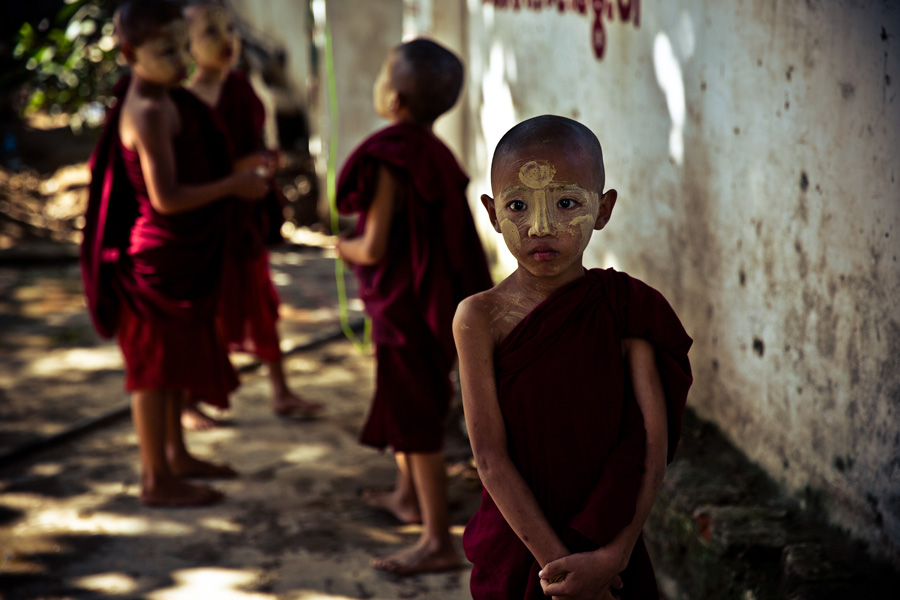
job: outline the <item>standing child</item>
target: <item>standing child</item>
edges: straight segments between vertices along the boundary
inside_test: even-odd
[[[291,391],[287,384],[277,326],[279,298],[270,277],[266,242],[278,233],[282,221],[274,222],[270,216],[281,212],[281,201],[273,186],[263,202],[238,206],[234,214],[234,243],[228,257],[219,312],[220,324],[229,350],[251,352],[266,364],[272,388],[272,411],[279,416],[298,415],[308,417],[318,414],[323,408],[321,404],[308,402]],[[212,0],[194,0],[186,9],[192,54],[197,66],[186,87],[212,108],[230,138],[233,152],[239,164],[246,161],[270,160],[275,155],[266,151],[263,135],[266,115],[263,105],[245,75],[233,69],[240,55],[241,41],[231,13],[219,3]],[[215,426],[217,422],[199,410],[194,399],[185,406],[183,417],[184,426],[194,429],[205,429]]]
[[[179,86],[187,70],[187,27],[179,7],[165,0],[132,0],[123,4],[115,16],[121,52],[131,67],[91,161],[92,179],[81,258],[86,294],[94,323],[101,335],[118,338],[126,366],[126,389],[132,393],[132,415],[138,438],[141,461],[141,502],[151,506],[184,506],[210,504],[222,496],[212,488],[188,483],[185,478],[234,476],[232,469],[193,458],[184,445],[179,410],[186,394],[223,401],[238,383],[213,319],[226,241],[224,224],[233,201],[226,198],[260,199],[268,188],[266,179],[250,170],[233,172],[224,135],[214,122],[208,108]]]
[[[372,563],[375,568],[403,575],[456,568],[460,562],[449,532],[446,471],[443,454],[443,427],[453,392],[449,376],[456,358],[451,329],[454,311],[460,299],[491,286],[487,264],[464,193],[468,180],[448,148],[432,133],[433,122],[456,103],[463,81],[463,67],[457,56],[433,41],[418,38],[391,50],[375,83],[373,94],[376,113],[392,122],[360,145],[346,162],[338,184],[338,200],[341,211],[360,213],[354,237],[338,242],[337,253],[355,267],[362,299],[371,318],[377,365],[375,397],[359,440],[376,448],[392,447],[398,467],[396,486],[392,492],[368,492],[365,498],[370,505],[388,511],[403,522],[423,522],[422,536],[414,546]]]
[[[482,504],[466,528],[463,545],[472,564],[471,591],[475,600],[556,597],[610,599],[615,588],[623,598],[658,599],[655,579],[640,533],[679,437],[682,413],[691,378],[687,354],[691,342],[665,298],[643,283],[613,269],[584,271],[581,260],[593,230],[601,230],[609,220],[617,195],[615,190],[603,191],[605,179],[601,147],[593,133],[580,123],[562,117],[542,116],[518,124],[499,141],[490,170],[494,198],[481,196],[492,223],[518,261],[517,271],[493,288],[461,302],[453,326],[460,359],[460,378],[468,431],[483,487]]]

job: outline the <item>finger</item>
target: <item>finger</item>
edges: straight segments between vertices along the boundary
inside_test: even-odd
[[[614,576],[611,582],[611,587],[615,589],[622,589],[624,585],[623,581],[619,575],[615,575],[617,576]]]

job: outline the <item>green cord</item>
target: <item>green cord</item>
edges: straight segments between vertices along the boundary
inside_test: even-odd
[[[326,22],[324,27],[325,49],[325,61],[329,100],[330,128],[329,155],[327,164],[326,179],[327,194],[329,202],[331,227],[332,234],[336,236],[340,235],[339,218],[336,195],[336,173],[338,129],[338,108],[337,95],[330,28]],[[364,327],[363,339],[359,338],[350,326],[349,321],[349,310],[346,291],[344,261],[337,255],[335,261],[335,275],[339,306],[340,325],[344,334],[353,344],[356,349],[361,352],[366,352],[369,348],[371,337],[371,319],[366,317]]]

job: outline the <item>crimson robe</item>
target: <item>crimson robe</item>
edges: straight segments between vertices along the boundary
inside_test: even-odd
[[[126,363],[126,389],[186,390],[219,406],[227,405],[227,394],[237,386],[237,379],[214,323],[226,238],[226,225],[234,200],[220,200],[192,211],[164,216],[152,208],[137,153],[124,147],[119,136],[120,113],[129,78],[125,77],[118,87],[118,101],[111,111],[89,164],[92,175],[81,252],[82,275],[88,305],[95,327],[102,337],[117,337]],[[180,115],[181,129],[172,141],[179,184],[196,185],[219,179],[230,173],[232,161],[223,132],[218,128],[208,108],[189,92],[180,88],[169,91]]]
[[[281,355],[277,326],[279,298],[270,276],[267,242],[280,240],[280,228],[283,222],[282,212],[284,197],[274,188],[260,203],[238,203],[234,212],[231,250],[226,259],[222,299],[219,309],[220,324],[228,347],[231,351],[251,352],[264,361],[276,361]],[[229,136],[234,157],[239,158],[265,150],[263,134],[265,111],[263,105],[246,76],[238,71],[231,71],[223,84],[214,111],[222,128]]]
[[[594,269],[554,293],[522,320],[500,344],[494,354],[499,403],[507,431],[509,454],[554,529],[572,553],[592,550],[609,543],[634,518],[636,503],[643,477],[646,437],[642,416],[630,387],[620,343],[626,337],[641,337],[654,344],[657,364],[665,391],[668,416],[668,461],[672,458],[680,435],[682,415],[692,378],[687,354],[692,342],[668,302],[655,290],[622,272]],[[483,489],[481,506],[466,527],[463,542],[467,557],[473,564],[471,589],[474,600],[544,598],[537,573],[541,567],[506,522],[490,495]],[[654,574],[642,539],[638,540],[623,578],[622,598],[658,600]]]
[[[453,391],[448,378],[456,357],[451,325],[457,304],[466,297],[492,286],[488,266],[464,192],[469,180],[449,149],[427,128],[408,122],[389,126],[373,134],[354,151],[343,168],[338,183],[338,204],[342,213],[359,213],[355,234],[360,236],[366,227],[366,215],[374,196],[379,165],[386,165],[396,177],[399,186],[386,257],[376,266],[354,265],[360,295],[372,320],[372,336],[376,346],[376,393],[360,438],[362,443],[379,448],[389,446],[399,452],[436,452],[443,447],[443,425]]]

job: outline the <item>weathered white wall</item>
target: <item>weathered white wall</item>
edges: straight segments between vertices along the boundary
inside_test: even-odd
[[[513,8],[531,2],[468,0],[470,133],[468,143],[472,201],[489,189],[487,170],[496,141],[515,121],[550,112],[576,118],[591,127],[604,145],[609,186],[617,188],[620,199],[610,225],[591,242],[587,266],[614,265],[652,284],[669,298],[695,340],[692,356],[696,379],[689,402],[703,416],[716,422],[744,451],[799,497],[822,502],[832,519],[871,544],[873,551],[900,564],[900,145],[900,5],[879,0],[782,2],[679,0],[642,0],[638,27],[623,18],[616,0],[603,20],[607,37],[603,60],[596,58],[592,45],[593,3],[566,3],[568,10]],[[491,241],[500,238],[483,226]]]

